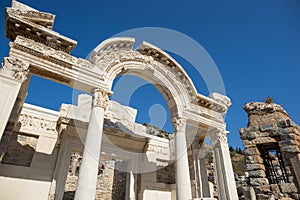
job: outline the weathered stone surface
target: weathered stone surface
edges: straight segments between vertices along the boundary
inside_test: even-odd
[[[272,143],[276,143],[277,142],[276,139],[269,137],[262,137],[254,139],[253,143],[254,142],[256,144],[261,144]]]
[[[281,147],[281,151],[283,152],[296,153],[300,153],[300,148],[298,146],[294,145],[292,146],[285,146]]]
[[[267,185],[269,184],[269,182],[267,178],[250,178],[250,184],[254,186],[258,186]]]
[[[263,124],[265,125],[260,125],[259,127],[260,131],[264,131],[262,132],[266,131],[275,130],[275,128],[274,124]]]
[[[245,140],[242,141],[242,142],[245,148],[247,148],[256,147],[256,146],[253,141]]]
[[[293,133],[288,133],[286,134],[282,134],[281,137],[282,140],[298,140],[299,142],[300,138],[300,137]]]
[[[263,194],[257,194],[256,196],[258,200],[271,200],[271,195]]]
[[[285,140],[278,142],[278,143],[280,147],[290,146],[297,145],[295,146],[300,146],[299,144],[300,143],[295,140]]]
[[[256,186],[254,189],[256,193],[268,193],[270,190],[270,185],[258,185],[260,186]]]
[[[259,170],[265,170],[265,166],[262,164],[247,164],[246,167],[247,172],[248,171]]]
[[[246,148],[245,151],[244,150],[246,156],[260,155],[260,153],[257,147],[252,147],[254,148]]]
[[[282,192],[285,193],[297,193],[298,191],[298,190],[295,185],[294,183],[283,183],[279,185]]]
[[[274,194],[279,194],[281,192],[279,186],[276,184],[271,184],[270,186],[271,190],[273,193]]]
[[[262,156],[256,155],[252,156],[246,156],[246,163],[249,164],[263,164],[263,159],[260,157]]]
[[[265,171],[263,170],[252,170],[254,171],[249,171],[249,177],[252,178],[265,178],[266,176]]]
[[[290,119],[285,119],[287,120],[283,120],[277,123],[277,126],[283,128],[294,126],[298,126]]]

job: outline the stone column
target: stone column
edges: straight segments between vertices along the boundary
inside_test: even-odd
[[[191,186],[190,175],[189,170],[188,157],[187,150],[186,135],[185,130],[186,132],[186,120],[181,118],[175,117],[173,121],[174,122],[175,140],[175,147],[176,169],[176,192],[177,200],[188,200],[192,199]]]
[[[23,82],[26,80],[29,70],[29,64],[22,61],[18,59],[11,57],[7,57],[3,59],[2,63],[2,67],[0,70],[0,88],[1,92],[0,99],[0,139],[1,139],[7,123],[14,106],[21,87]]]
[[[217,130],[216,132],[211,135],[211,140],[213,148],[214,164],[215,175],[216,177],[217,183],[217,187],[219,199],[226,200],[238,200],[238,198],[236,186],[230,155],[226,134],[228,132],[225,130]]]
[[[200,186],[201,198],[213,198],[212,194],[211,196],[212,191],[210,190],[207,173],[206,160],[205,161],[206,152],[204,149],[200,149],[199,154],[197,159],[198,167],[199,172],[197,173],[199,174]]]
[[[103,132],[104,114],[105,107],[107,106],[109,99],[108,97],[110,93],[101,89],[95,89],[93,92],[93,97],[92,108],[85,142],[84,146],[84,150],[83,154],[82,161],[80,168],[78,181],[75,196],[75,200],[95,200],[97,178],[98,172],[98,167],[100,155],[102,136]]]

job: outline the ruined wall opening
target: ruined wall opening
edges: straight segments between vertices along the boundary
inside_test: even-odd
[[[269,143],[271,144],[266,144],[258,145],[258,148],[261,154],[262,160],[263,158],[263,163],[265,167],[266,176],[268,179],[270,184],[279,184],[286,183],[288,182],[286,169],[284,163],[284,162],[280,148],[278,144],[276,143]]]

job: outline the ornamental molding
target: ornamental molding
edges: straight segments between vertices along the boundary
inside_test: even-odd
[[[22,60],[12,57],[4,57],[2,61],[2,68],[0,72],[2,74],[6,74],[15,79],[18,81],[23,82],[27,79],[27,75],[29,72],[29,64],[22,61]]]

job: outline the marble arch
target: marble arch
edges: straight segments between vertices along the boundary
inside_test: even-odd
[[[15,191],[5,193],[6,189],[13,191],[15,184],[6,179],[12,177],[11,171],[28,170],[32,176],[24,178],[18,183],[28,187],[27,195],[32,199],[62,199],[62,192],[65,179],[63,173],[67,169],[68,160],[67,156],[72,145],[72,138],[78,138],[78,134],[71,130],[75,120],[82,122],[80,128],[85,130],[84,145],[75,148],[82,148],[83,153],[75,196],[75,200],[95,200],[97,177],[102,148],[106,108],[110,102],[109,97],[112,84],[115,77],[121,74],[133,74],[145,79],[156,86],[165,98],[171,113],[174,129],[174,141],[175,151],[171,151],[171,141],[166,141],[167,159],[176,161],[176,200],[205,199],[213,199],[212,195],[208,192],[205,163],[203,167],[203,151],[201,142],[206,135],[212,139],[217,184],[218,198],[224,200],[238,200],[226,135],[226,125],[222,117],[226,112],[231,103],[228,97],[214,93],[207,97],[198,93],[188,75],[174,59],[162,50],[146,42],[142,43],[137,49],[133,50],[134,38],[111,38],[100,44],[91,54],[89,60],[75,57],[69,53],[76,47],[77,42],[53,31],[54,15],[38,11],[18,2],[13,0],[12,7],[6,9],[6,34],[10,41],[10,48],[9,57],[3,59],[0,75],[0,137],[5,146],[10,134],[23,134],[33,136],[37,142],[36,150],[28,166],[24,167],[0,164],[0,183],[6,183],[0,187],[0,194],[6,194],[5,199],[13,199],[12,195],[20,195]],[[30,107],[30,112],[23,109],[31,73],[92,94],[92,100],[85,109],[90,111],[83,114],[81,109],[73,105],[63,106],[59,113],[50,111],[40,108]],[[190,134],[187,125],[192,125],[201,131],[189,145],[188,138]],[[137,139],[123,132],[118,137],[130,138],[137,143],[147,143],[148,139],[147,135],[142,139]],[[197,171],[197,177],[191,182],[189,166]],[[51,154],[53,160],[58,160],[50,166],[45,165],[49,160],[44,159]],[[136,199],[143,200],[142,196],[137,195],[129,196],[130,200]],[[39,194],[31,188],[40,188],[43,193]],[[0,147],[0,153],[5,153],[4,147]],[[24,117],[22,111],[28,113]],[[192,163],[188,160],[192,156]],[[188,150],[193,148],[192,153]],[[54,154],[55,150],[60,153]]]
[[[160,49],[149,43],[143,42],[137,49],[132,50],[135,39],[133,38],[113,38],[106,40],[94,49],[90,58],[91,62],[102,69],[103,71],[104,82],[111,88],[114,78],[122,74],[126,74],[135,75],[146,80],[154,85],[162,94],[165,98],[170,110],[176,112],[170,114],[173,116],[178,116],[182,117],[183,110],[191,108],[191,104],[198,104],[197,92],[191,80],[179,63],[166,53]]]

